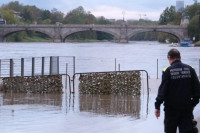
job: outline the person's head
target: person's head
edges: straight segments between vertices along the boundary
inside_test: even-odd
[[[170,66],[175,60],[181,60],[180,52],[176,49],[174,48],[170,50],[169,51],[167,57],[169,61]]]

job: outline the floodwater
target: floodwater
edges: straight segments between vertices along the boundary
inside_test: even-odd
[[[168,66],[166,55],[170,47],[156,42],[131,42],[128,44],[118,44],[107,42],[102,43],[68,43],[64,44],[46,43],[4,43],[0,44],[0,55],[1,59],[49,56],[76,56],[76,72],[112,71],[115,69],[115,57],[117,60],[117,64],[120,64],[120,70],[139,70],[144,69],[148,71],[150,75],[150,92],[149,99],[147,99],[146,87],[146,83],[145,79],[141,80],[143,85],[141,89],[142,92],[140,97],[136,97],[124,95],[88,95],[78,94],[77,87],[76,88],[76,93],[70,95],[68,88],[63,90],[64,94],[30,94],[0,93],[0,133],[72,133],[132,133],[163,133],[163,111],[160,118],[156,119],[154,115],[154,101],[160,81],[160,79],[156,79],[157,71],[156,63],[158,58],[159,64],[159,78],[160,78],[162,68]],[[196,48],[192,47],[188,48],[182,47],[184,48],[177,48],[181,51],[182,57],[182,61],[189,64],[195,68],[198,74],[199,72],[199,68],[200,48]],[[199,105],[194,109],[195,118],[200,119],[200,107]],[[145,78],[145,73],[141,75]]]

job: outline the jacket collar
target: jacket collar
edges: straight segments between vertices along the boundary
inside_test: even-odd
[[[179,60],[174,60],[176,61],[172,62],[171,66],[172,65],[174,64],[182,61]]]

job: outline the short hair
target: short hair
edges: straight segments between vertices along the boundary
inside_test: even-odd
[[[177,49],[173,48],[174,49],[169,50],[168,55],[171,59],[180,59],[181,58],[180,53]]]

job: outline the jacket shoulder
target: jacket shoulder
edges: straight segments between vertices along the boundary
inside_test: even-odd
[[[161,71],[165,72],[166,72],[166,71],[169,67],[170,66],[166,67]]]

